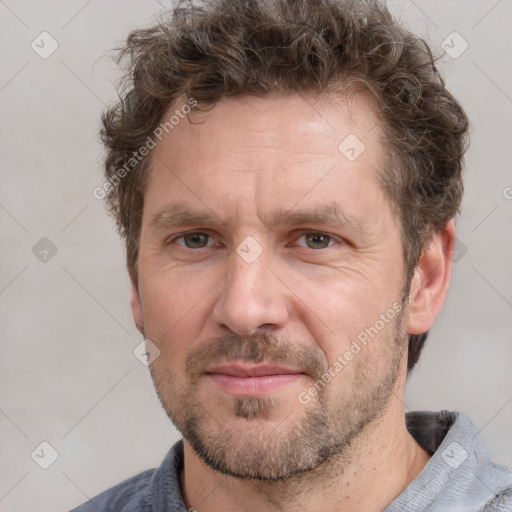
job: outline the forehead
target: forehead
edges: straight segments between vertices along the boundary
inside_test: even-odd
[[[362,92],[349,94],[327,92],[318,95],[292,93],[259,97],[245,95],[222,99],[209,112],[195,111],[180,120],[174,114],[188,103],[184,98],[178,99],[168,108],[162,119],[162,124],[172,118],[175,124],[164,136],[172,147],[172,140],[179,144],[187,140],[187,146],[181,148],[181,154],[190,153],[198,144],[207,145],[211,151],[217,146],[221,151],[227,147],[240,151],[253,148],[259,150],[275,148],[298,154],[346,156],[350,159],[355,155],[343,152],[346,148],[338,146],[349,136],[354,135],[350,139],[356,143],[358,153],[361,147],[356,137],[371,151],[379,142],[381,131],[375,102],[370,95]],[[163,146],[161,143],[156,153],[162,153]]]
[[[320,95],[291,94],[258,98],[242,96],[222,100],[209,112],[192,112],[175,123],[153,150],[145,197],[144,216],[155,213],[173,202],[183,202],[216,212],[230,208],[235,217],[256,208],[264,216],[274,214],[268,209],[277,202],[287,211],[300,201],[302,206],[312,207],[342,202],[342,211],[349,216],[351,207],[362,201],[371,201],[378,186],[377,174],[381,169],[382,154],[381,129],[373,102],[368,96],[359,93],[348,96],[331,93]],[[187,101],[183,99],[175,102],[162,117],[163,124]]]

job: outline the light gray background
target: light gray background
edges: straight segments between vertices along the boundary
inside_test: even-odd
[[[147,369],[131,353],[142,340],[132,323],[129,305],[129,286],[122,247],[100,201],[94,198],[91,191],[101,183],[101,149],[97,139],[100,112],[114,97],[112,64],[105,54],[123,40],[131,28],[147,25],[162,6],[154,1],[0,1],[0,129],[2,262],[0,270],[1,346],[0,428],[1,432],[0,512],[65,511],[134,473],[157,465],[178,435],[159,406]],[[402,1],[389,3],[411,29],[428,38],[437,54],[442,54],[440,43],[455,29],[470,46],[457,60],[445,55],[439,65],[451,89],[466,108],[472,123],[472,145],[467,155],[466,194],[457,235],[468,252],[460,251],[446,305],[434,328],[419,367],[410,381],[406,401],[408,409],[448,409],[465,411],[475,421],[497,462],[512,464],[511,315],[511,241],[512,177],[510,172],[512,131],[512,81],[510,63],[512,1]],[[58,459],[45,471],[32,460],[31,453],[44,440],[58,450]],[[42,31],[48,31],[60,46],[48,59],[42,59],[30,46]],[[44,236],[54,243],[59,251],[45,263],[36,258],[31,249]]]

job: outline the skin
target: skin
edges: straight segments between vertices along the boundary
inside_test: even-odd
[[[137,281],[133,283],[132,309],[136,325],[161,351],[150,367],[156,388],[167,413],[184,434],[184,470],[180,476],[187,507],[210,511],[291,511],[308,509],[381,511],[417,476],[430,457],[412,438],[405,427],[406,335],[428,331],[442,306],[449,281],[455,234],[453,221],[434,234],[419,260],[401,313],[385,325],[306,405],[298,400],[367,327],[371,327],[393,304],[402,303],[405,276],[400,225],[376,176],[384,154],[380,140],[383,132],[370,99],[360,93],[346,97],[327,93],[312,98],[294,94],[262,98],[240,97],[222,100],[209,113],[195,113],[180,122],[155,148],[145,194]],[[287,363],[300,373],[297,379],[271,392],[239,395],[220,387],[205,372],[209,364],[224,362],[254,363],[258,350],[264,361]],[[341,223],[302,219],[299,224],[275,223],[275,211],[318,211],[334,205],[343,216]],[[195,212],[209,213],[213,218],[175,226],[166,210],[177,204]],[[190,441],[188,420],[192,414],[199,426],[196,431],[205,448],[222,462],[221,473]],[[349,134],[356,134],[366,148],[356,160],[350,161],[337,148]],[[318,443],[334,440],[327,460],[319,460],[314,438],[318,432]],[[296,463],[295,473],[284,476],[287,457]],[[240,247],[256,258],[251,263],[241,257]],[[308,421],[321,415],[323,420],[314,427]],[[180,236],[193,231],[207,236]]]

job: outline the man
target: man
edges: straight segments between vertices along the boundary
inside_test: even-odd
[[[415,365],[428,332],[444,301],[450,277],[455,236],[454,220],[462,198],[461,170],[468,123],[463,110],[443,85],[426,44],[397,25],[383,6],[373,1],[300,0],[218,0],[182,6],[153,28],[132,32],[120,57],[128,61],[125,95],[104,116],[103,139],[107,149],[104,193],[127,246],[127,263],[133,287],[131,303],[135,323],[146,339],[152,377],[163,406],[184,438],[171,449],[159,469],[147,471],[103,493],[76,510],[143,511],[384,511],[512,511],[512,469],[492,463],[473,423],[460,412],[405,413],[403,402],[407,375]]]

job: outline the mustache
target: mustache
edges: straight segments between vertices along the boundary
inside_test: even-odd
[[[236,361],[250,362],[255,364],[262,363],[279,364],[299,369],[304,373],[318,379],[328,370],[329,364],[324,354],[320,349],[295,343],[285,339],[280,339],[273,335],[265,333],[260,335],[239,335],[234,332],[217,338],[208,344],[197,348],[188,355],[186,362],[186,370],[193,383],[213,364]]]

